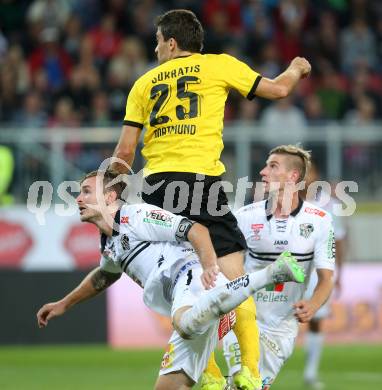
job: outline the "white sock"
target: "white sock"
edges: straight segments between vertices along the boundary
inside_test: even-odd
[[[205,332],[212,323],[222,315],[231,311],[256,291],[273,282],[272,273],[268,266],[262,270],[247,274],[240,277],[215,288],[203,294],[197,302],[187,311],[183,314],[179,324],[182,330],[189,336],[206,333]]]
[[[306,381],[313,381],[317,380],[318,375],[318,371],[321,355],[324,339],[323,333],[312,332],[308,331],[306,335],[305,347],[307,352],[305,368],[304,373],[304,377]]]
[[[235,335],[233,331],[230,331],[223,339],[223,351],[227,366],[228,370],[228,376],[232,376],[236,373],[241,370],[241,353],[239,344]]]

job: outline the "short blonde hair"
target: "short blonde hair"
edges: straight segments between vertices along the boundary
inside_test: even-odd
[[[274,147],[269,153],[269,156],[273,154],[277,154],[286,155],[293,157],[289,160],[290,168],[298,170],[300,177],[298,181],[303,181],[306,177],[311,165],[311,151],[305,150],[298,145],[282,145]]]
[[[99,170],[95,170],[88,173],[80,180],[80,184],[81,184],[87,179],[93,177],[97,177],[98,175],[103,177],[103,186],[105,190],[107,186],[107,185],[119,176],[119,173],[115,171],[109,170],[103,171]],[[115,183],[106,190],[110,191],[111,190],[116,192],[117,196],[117,199],[122,199],[122,195],[127,186],[125,182],[121,180],[120,182]]]

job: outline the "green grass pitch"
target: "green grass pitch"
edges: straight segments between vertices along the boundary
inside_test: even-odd
[[[117,390],[121,389],[136,390],[152,389],[156,378],[163,351],[157,350],[149,351],[113,350],[103,346],[75,346],[29,347],[21,346],[19,347],[0,347],[0,389],[5,390],[57,390],[72,389],[91,390],[98,389]],[[326,384],[326,390],[357,390],[361,389],[376,390],[382,389],[382,346],[357,346],[329,346],[325,348],[321,374],[322,379]],[[297,390],[304,389],[301,377],[304,356],[302,349],[297,349],[280,374],[271,390]],[[218,355],[220,362],[222,357]]]

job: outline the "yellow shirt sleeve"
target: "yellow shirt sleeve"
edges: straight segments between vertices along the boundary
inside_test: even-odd
[[[126,106],[126,111],[124,120],[123,125],[129,125],[141,128],[143,128],[144,123],[145,119],[144,114],[144,107],[142,103],[143,102],[141,94],[138,85],[138,80],[133,86],[128,96]]]
[[[260,74],[253,70],[246,64],[231,56],[226,54],[222,54],[221,57],[223,64],[220,68],[223,72],[224,77],[227,84],[229,88],[236,89],[242,95],[250,100],[254,99],[256,89],[260,81],[262,76]]]

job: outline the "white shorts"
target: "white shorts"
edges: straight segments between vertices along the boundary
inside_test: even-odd
[[[315,269],[313,269],[309,281],[307,288],[305,292],[304,297],[306,299],[311,299],[315,289],[318,282],[318,278],[317,273]],[[330,314],[330,297],[316,312],[313,317],[313,319],[323,319],[329,316]]]
[[[163,358],[159,375],[163,375],[178,371],[184,371],[188,377],[197,382],[202,374],[207,365],[210,356],[216,347],[218,342],[218,331],[219,321],[215,321],[204,334],[198,336],[192,340],[183,340],[175,330],[171,337],[166,351]]]
[[[197,382],[207,365],[209,357],[216,347],[218,342],[218,334],[219,320],[215,320],[205,333],[197,336],[192,340],[186,340],[180,337],[178,333],[174,331],[169,341],[169,345],[163,358],[159,375],[163,375],[182,370],[194,381]],[[202,269],[199,264],[185,267],[178,279],[174,288],[173,295],[173,303],[171,311],[171,317],[180,308],[186,306],[191,306],[199,299],[202,294],[209,293],[202,285],[200,277],[202,273]],[[216,283],[218,285],[228,282],[223,274],[220,274]]]
[[[263,390],[268,389],[275,379],[283,365],[293,352],[295,341],[295,337],[291,338],[260,330],[260,356],[259,367],[260,373],[263,383]],[[223,342],[224,355],[229,369],[229,375],[232,375],[241,369],[241,357],[239,345],[233,331],[231,331],[224,337]]]

